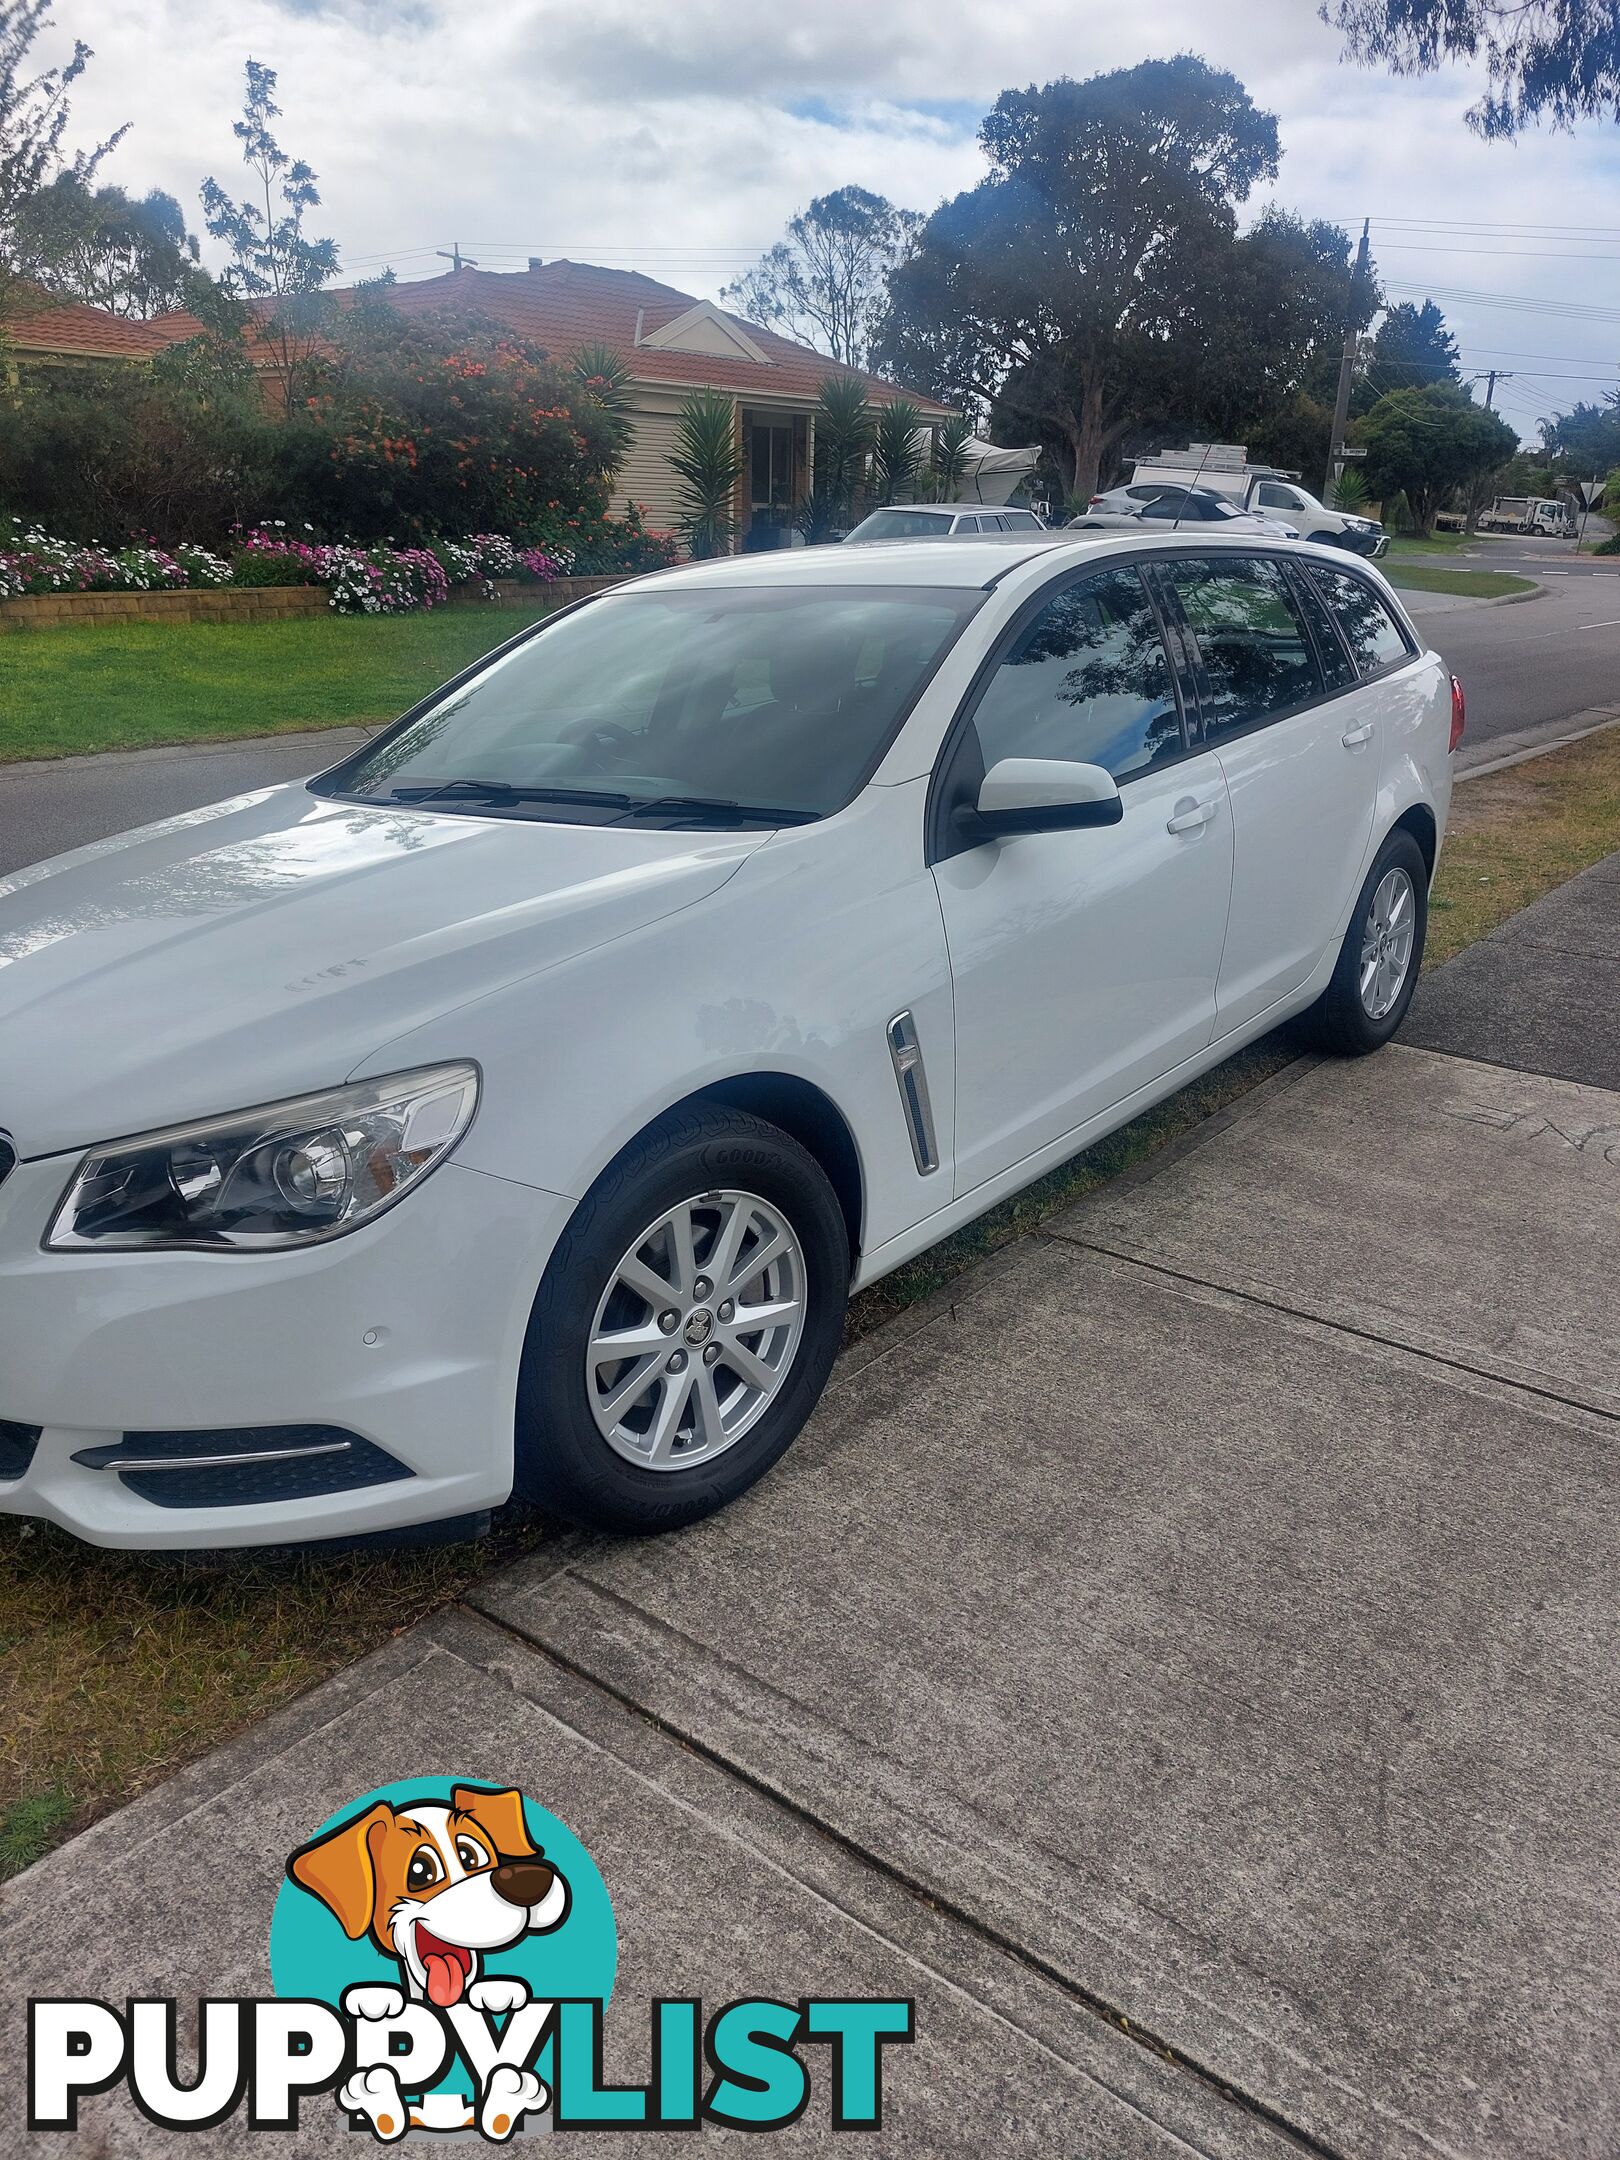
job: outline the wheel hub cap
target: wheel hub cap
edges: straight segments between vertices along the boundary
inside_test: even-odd
[[[797,1355],[805,1319],[806,1267],[798,1237],[780,1211],[755,1194],[725,1189],[686,1200],[653,1221],[619,1261],[597,1308],[586,1351],[586,1387],[597,1427],[617,1453],[642,1468],[672,1472],[698,1465],[736,1444],[777,1398]]]

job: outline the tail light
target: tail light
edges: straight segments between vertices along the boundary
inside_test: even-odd
[[[1448,752],[1455,752],[1463,738],[1466,722],[1466,703],[1463,687],[1458,677],[1453,673],[1450,678],[1451,690],[1451,719]]]
[[[1102,505],[1104,501],[1104,497],[1099,494],[1094,494],[1090,499],[1089,507],[1098,507]]]

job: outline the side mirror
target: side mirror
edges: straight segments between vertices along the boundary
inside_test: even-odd
[[[981,782],[976,811],[986,838],[1118,824],[1124,816],[1123,805],[1115,779],[1101,766],[1077,761],[1011,758],[994,763]]]

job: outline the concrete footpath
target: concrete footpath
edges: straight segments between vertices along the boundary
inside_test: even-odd
[[[1359,1064],[1306,1060],[856,1349],[804,1437],[762,1488],[712,1523],[647,1544],[565,1537],[28,1871],[0,1906],[6,2060],[20,2064],[24,1996],[266,1990],[265,1930],[285,1854],[331,1810],[382,1780],[437,1770],[521,1785],[572,1823],[614,1893],[622,1947],[608,2068],[644,2075],[646,1996],[886,1992],[916,1997],[916,2045],[888,2052],[883,2132],[833,2133],[819,2089],[781,2149],[908,2154],[1365,2156],[1365,2160],[1598,2160],[1620,2149],[1620,1719],[1620,1342],[1620,1071],[1581,1003],[1615,996],[1572,974],[1526,1042],[1501,1035],[1500,1005],[1556,978],[1545,956],[1616,957],[1620,858],[1610,859],[1424,985],[1409,1042]],[[123,2156],[195,2150],[107,2096],[54,2149]],[[313,2107],[285,2152],[334,2150],[335,2111]],[[624,2133],[631,2155],[727,2141]],[[236,2126],[210,2133],[209,2152],[252,2152],[266,2141]],[[28,2150],[8,2101],[0,2152]]]

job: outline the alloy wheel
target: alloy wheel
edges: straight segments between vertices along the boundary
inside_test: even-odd
[[[782,1212],[755,1194],[723,1189],[684,1200],[651,1223],[619,1260],[597,1309],[586,1350],[586,1387],[598,1429],[618,1454],[641,1467],[668,1473],[707,1462],[740,1440],[780,1394],[800,1345],[805,1318],[806,1266],[799,1240]]]
[[[1400,998],[1410,968],[1416,928],[1416,898],[1410,875],[1401,867],[1392,867],[1377,884],[1363,927],[1359,975],[1360,1000],[1369,1019],[1377,1022],[1386,1018]]]

